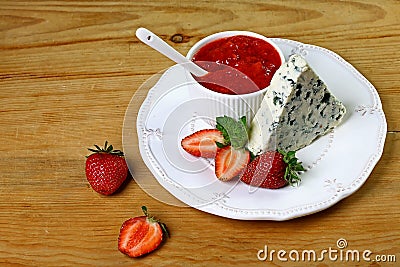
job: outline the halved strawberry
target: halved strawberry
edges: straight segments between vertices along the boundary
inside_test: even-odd
[[[222,134],[219,130],[215,129],[205,129],[196,132],[184,138],[181,142],[181,144],[184,150],[193,155],[199,157],[214,158],[217,152],[218,148],[215,142],[224,143],[224,139]]]
[[[244,149],[245,148],[235,149],[229,145],[218,150],[215,159],[215,173],[218,179],[222,181],[227,181],[241,174],[247,165],[250,159],[250,152]]]
[[[128,219],[122,224],[118,240],[118,249],[123,253],[131,257],[138,257],[148,253],[154,250],[161,244],[164,235],[168,235],[165,225],[147,214],[147,209],[144,205],[142,209],[145,215],[146,216],[142,216]]]

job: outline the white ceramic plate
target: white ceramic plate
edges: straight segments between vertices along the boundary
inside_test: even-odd
[[[326,83],[335,96],[343,102],[347,109],[347,113],[342,124],[333,131],[297,153],[307,170],[301,175],[302,181],[298,187],[288,186],[279,190],[256,189],[236,180],[228,182],[219,182],[214,175],[214,161],[196,158],[185,153],[180,146],[181,139],[199,129],[212,128],[212,122],[199,115],[202,105],[202,99],[192,99],[189,87],[185,86],[186,78],[184,69],[177,64],[166,71],[148,93],[138,113],[136,123],[140,154],[144,162],[160,185],[182,202],[190,206],[209,213],[229,218],[249,220],[285,220],[317,212],[329,207],[358,190],[367,179],[382,154],[387,130],[387,125],[379,96],[373,85],[345,60],[333,52],[320,47],[278,38],[273,39],[285,54],[286,60],[290,54],[298,53],[304,56],[314,70]],[[131,168],[135,152],[129,144],[133,139],[132,131],[124,131],[123,136],[124,148],[128,164]],[[124,128],[132,128],[132,125],[124,125]]]

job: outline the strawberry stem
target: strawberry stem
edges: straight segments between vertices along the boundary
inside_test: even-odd
[[[143,212],[146,217],[150,217],[148,215],[147,207],[145,206],[143,206],[141,207]]]

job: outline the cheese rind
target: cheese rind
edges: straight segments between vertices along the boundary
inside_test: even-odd
[[[320,136],[324,135],[335,127],[340,123],[346,112],[344,105],[330,92],[326,85],[301,56],[296,54],[289,57],[288,61],[281,66],[275,74],[271,82],[271,84],[264,97],[260,107],[251,123],[250,128],[248,148],[255,156],[269,150],[281,149],[287,151],[291,150],[296,151],[308,145]]]

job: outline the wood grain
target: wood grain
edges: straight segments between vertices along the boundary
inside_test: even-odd
[[[351,249],[370,250],[376,254],[397,255],[397,265],[400,260],[400,191],[398,170],[400,166],[400,114],[399,83],[400,3],[396,1],[302,1],[0,1],[0,172],[0,266],[179,266],[303,266],[305,262],[259,262],[256,252],[266,245],[273,249],[311,249],[320,250],[335,246],[338,238],[346,238]],[[381,97],[388,124],[388,132],[383,156],[366,183],[359,191],[332,207],[316,214],[284,222],[258,221],[237,221],[207,214],[195,209],[167,205],[148,196],[131,178],[117,195],[109,197],[99,196],[89,188],[84,174],[85,148],[108,140],[118,148],[122,146],[121,135],[125,111],[136,90],[151,76],[170,67],[173,63],[139,42],[134,36],[135,29],[141,26],[149,28],[184,54],[196,42],[207,35],[224,30],[251,30],[270,37],[286,38],[327,48],[339,54],[353,65],[375,86]],[[139,259],[130,259],[119,252],[116,244],[120,226],[125,219],[138,215],[143,204],[169,226],[171,237],[161,248],[150,255]],[[359,266],[396,266],[396,263],[360,262],[352,264]],[[314,266],[346,266],[346,263],[326,261],[306,264]],[[152,177],[144,168],[141,173]]]

